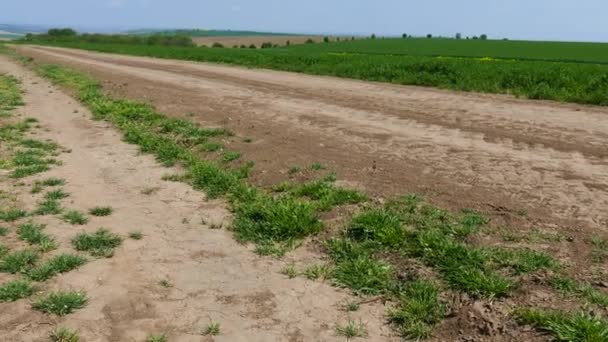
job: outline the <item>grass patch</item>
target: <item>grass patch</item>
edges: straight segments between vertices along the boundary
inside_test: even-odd
[[[32,304],[33,309],[49,314],[54,314],[60,316],[64,316],[84,307],[88,301],[86,295],[81,292],[76,292],[70,291],[68,292],[53,292],[46,296],[39,299]]]
[[[330,278],[333,271],[332,267],[330,265],[324,264],[316,264],[318,265],[313,265],[305,269],[303,273],[305,277],[311,280],[325,279],[329,279]]]
[[[27,216],[27,212],[23,210],[19,209],[11,209],[7,211],[0,211],[0,220],[7,222],[13,222],[17,220],[26,216]]]
[[[28,273],[28,277],[35,281],[44,281],[53,277],[58,274],[68,272],[77,268],[85,264],[87,260],[80,256],[68,254],[63,254],[54,257],[48,261],[32,269]]]
[[[281,274],[285,275],[290,279],[297,277],[298,273],[298,272],[293,264],[285,267],[280,271],[281,273]]]
[[[83,225],[87,224],[89,220],[88,219],[85,215],[80,212],[73,210],[65,213],[62,217],[63,220],[73,225]]]
[[[608,258],[608,241],[598,236],[593,236],[590,241],[592,247],[591,258],[593,262],[597,263],[601,263]]]
[[[40,258],[40,254],[34,251],[26,249],[21,251],[14,252],[6,255],[0,260],[0,272],[4,272],[13,274],[20,273],[26,273],[33,268]]]
[[[359,337],[367,337],[368,333],[367,334],[367,329],[364,323],[360,321],[356,322],[350,319],[345,325],[337,325],[335,329],[337,335],[342,336],[348,339]]]
[[[209,336],[216,336],[220,334],[220,324],[216,322],[210,322],[204,329],[203,328],[202,335]]]
[[[141,240],[143,237],[143,233],[140,231],[130,231],[128,237],[134,240]]]
[[[423,280],[416,280],[406,285],[399,295],[399,303],[396,309],[392,310],[389,314],[390,322],[397,327],[403,337],[410,339],[417,339],[426,338],[431,335],[433,327],[441,321],[446,313],[445,304],[440,301],[439,296],[439,289],[436,284]]]
[[[168,340],[167,336],[163,334],[159,335],[153,335],[147,338],[146,341],[147,342],[167,342]]]
[[[322,164],[318,162],[314,162],[310,167],[311,170],[316,171],[324,170],[327,167]]]
[[[205,152],[215,152],[221,150],[223,147],[223,145],[219,143],[215,142],[207,142],[201,146],[201,150]]]
[[[528,309],[524,310],[519,310],[514,313],[520,323],[531,325],[550,334],[555,340],[572,342],[576,341],[599,342],[608,340],[608,322],[600,317],[585,313],[567,313],[555,311],[544,311]]]
[[[112,257],[114,248],[118,247],[122,242],[122,238],[116,234],[112,233],[106,229],[102,228],[91,234],[87,233],[81,233],[75,236],[72,240],[72,245],[76,250],[89,252],[91,255],[101,257]]]
[[[0,227],[0,236],[5,236],[9,233],[9,229],[5,227]]]
[[[65,185],[65,180],[57,178],[48,178],[43,180],[37,181],[35,181],[32,188],[32,193],[40,193],[46,187],[52,187]]]
[[[19,238],[33,245],[37,245],[41,244],[46,241],[46,242],[54,240],[50,236],[44,233],[43,230],[45,227],[44,225],[31,223],[26,223],[28,224],[23,224],[19,226],[17,231]]]
[[[241,154],[240,152],[232,151],[224,151],[222,155],[222,161],[225,162],[231,162],[237,160],[241,158]]]
[[[0,74],[0,117],[5,117],[10,115],[10,113],[14,108],[23,104],[22,99],[20,87],[20,83],[15,77],[5,74]]]
[[[49,335],[50,340],[53,342],[79,342],[80,339],[78,334],[75,332],[63,327],[59,327],[61,328],[54,329]]]
[[[318,181],[307,182],[307,183],[295,185],[284,183],[277,189],[288,193],[289,195],[297,197],[306,198],[314,202],[319,211],[327,211],[336,206],[347,204],[353,204],[360,203],[367,200],[367,196],[357,191],[338,187],[326,180],[316,180]]]
[[[550,285],[564,295],[572,296],[573,295],[583,299],[590,303],[598,305],[602,307],[608,307],[608,294],[597,289],[590,284],[582,283],[582,284],[578,282],[573,278],[558,275],[551,278],[550,281]]]
[[[60,189],[56,190],[50,191],[46,193],[44,198],[47,200],[51,201],[60,200],[69,197],[69,194]]]
[[[11,302],[31,296],[35,290],[31,283],[25,280],[13,280],[0,285],[0,302]]]
[[[101,217],[108,216],[112,214],[113,210],[111,207],[94,207],[89,210],[89,214],[90,214],[94,216]]]
[[[55,215],[60,214],[63,210],[63,209],[59,201],[51,199],[47,199],[38,203],[38,207],[34,210],[33,214],[42,216],[47,215]]]

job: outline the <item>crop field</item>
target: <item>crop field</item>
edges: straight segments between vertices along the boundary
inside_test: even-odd
[[[427,39],[368,39],[256,49],[195,47],[183,39],[99,37],[113,43],[42,40],[0,45],[0,339],[20,341],[492,341],[608,341],[608,106],[608,64],[603,64],[603,44]]]
[[[507,94],[534,99],[541,99],[599,105],[608,105],[608,65],[604,64],[608,44],[564,43],[543,43],[499,41],[424,39],[367,39],[344,42],[320,43],[268,49],[212,49],[192,47],[175,47],[143,45],[72,43],[54,43],[60,46],[71,47],[96,51],[184,60],[234,64],[249,67],[274,69],[318,75],[324,75],[409,85],[429,86],[455,90]]]

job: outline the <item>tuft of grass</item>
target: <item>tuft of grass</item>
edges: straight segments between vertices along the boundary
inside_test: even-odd
[[[313,162],[315,163],[311,164],[310,169],[315,171],[319,171],[325,169],[326,167],[322,164],[318,162]]]
[[[290,195],[297,197],[304,197],[314,201],[318,209],[322,211],[327,211],[333,208],[333,207],[345,204],[355,204],[367,200],[367,197],[358,191],[337,187],[329,181],[325,180],[319,180],[297,185],[283,184],[283,189],[278,190],[287,190]]]
[[[518,275],[520,274],[533,272],[542,269],[556,269],[558,266],[558,262],[552,257],[544,253],[526,249],[491,249],[489,252],[494,261],[495,262],[502,267],[507,267],[512,269],[514,273]]]
[[[285,275],[290,279],[297,277],[298,273],[298,272],[296,269],[295,265],[292,264],[285,267],[281,270],[281,274]]]
[[[51,201],[60,200],[69,197],[69,194],[60,189],[58,189],[56,190],[50,191],[45,194],[45,199]]]
[[[11,302],[31,296],[35,290],[31,283],[25,280],[13,280],[0,285],[0,302]]]
[[[116,234],[112,233],[106,229],[100,228],[94,233],[81,233],[75,236],[72,240],[72,244],[77,251],[88,251],[91,255],[101,257],[112,257],[114,248],[118,247],[122,242],[122,238]]]
[[[5,236],[9,233],[9,229],[5,227],[0,227],[0,236]]]
[[[53,292],[39,299],[32,304],[32,308],[39,311],[49,314],[54,314],[60,316],[64,316],[84,307],[88,300],[86,296],[83,292],[76,292],[72,291],[64,292]]]
[[[75,210],[71,210],[71,211],[66,212],[62,217],[63,220],[73,225],[83,225],[87,224],[89,220],[88,219],[84,214],[80,212]]]
[[[608,322],[600,317],[585,313],[567,313],[556,311],[545,311],[529,309],[520,309],[515,312],[515,316],[520,323],[531,325],[550,334],[558,341],[576,341],[599,342],[608,340]]]
[[[49,335],[50,340],[53,342],[79,342],[80,339],[78,334],[75,332],[68,329],[64,327],[60,327],[53,330]]]
[[[129,233],[129,237],[134,240],[141,240],[143,237],[143,233],[140,231],[132,231]]]
[[[293,175],[300,172],[301,171],[301,167],[297,165],[295,165],[291,167],[288,172],[291,175]]]
[[[165,288],[169,288],[173,287],[173,285],[169,279],[162,279],[157,283],[161,286]]]
[[[241,153],[234,151],[224,151],[222,155],[222,161],[227,162],[231,162],[237,160],[241,158]]]
[[[19,209],[11,209],[7,211],[0,211],[0,220],[7,222],[12,222],[16,221],[21,218],[27,216],[27,212],[23,210]]]
[[[360,308],[360,303],[356,301],[349,301],[343,305],[343,310],[349,312],[354,312],[359,310]]]
[[[307,268],[304,272],[305,277],[311,280],[324,279],[329,279],[331,276],[333,270],[330,265],[324,264],[320,264],[316,265],[313,265]]]
[[[35,165],[27,166],[23,166],[15,168],[9,175],[9,177],[17,179],[23,178],[44,172],[48,171],[50,169],[48,165],[44,164],[37,164]]]
[[[19,236],[22,240],[27,242],[32,245],[37,244],[35,245],[41,244],[45,241],[52,241],[53,239],[47,234],[43,233],[44,225],[31,223],[27,223],[19,226],[17,231]]]
[[[37,262],[40,258],[40,255],[34,251],[26,249],[9,254],[5,255],[0,261],[0,272],[13,273],[11,274],[22,273],[27,273],[30,269],[34,267]]]
[[[56,215],[61,213],[63,209],[60,203],[56,200],[48,199],[39,203],[37,208],[33,213],[34,215],[38,215],[42,216],[47,215]]]
[[[44,281],[53,277],[58,274],[68,272],[77,268],[83,265],[87,262],[86,258],[80,256],[68,254],[62,254],[57,256],[56,256],[43,264],[31,269],[28,273],[29,278],[35,281]]]
[[[591,258],[593,262],[598,263],[602,262],[608,258],[608,241],[599,236],[593,236],[590,240],[592,247]]]
[[[220,334],[220,324],[216,322],[210,322],[202,331],[202,335],[209,336],[216,336]]]
[[[338,336],[342,336],[348,339],[359,337],[367,337],[368,336],[366,325],[361,321],[357,322],[350,320],[344,325],[337,325],[335,329]]]
[[[146,341],[147,342],[167,342],[168,340],[167,336],[164,334],[160,334],[162,335],[153,335],[147,338]]]
[[[89,210],[89,214],[99,217],[108,216],[112,214],[113,210],[111,207],[94,207]]]
[[[588,302],[594,304],[604,307],[608,307],[608,294],[597,289],[590,284],[577,282],[574,278],[558,275],[550,278],[550,285],[555,289],[565,295],[573,295],[584,299]]]
[[[215,142],[207,142],[201,146],[201,149],[205,152],[213,152],[221,150],[223,146],[222,145],[222,144]]]
[[[439,288],[432,282],[420,279],[407,284],[403,290],[399,293],[399,303],[396,309],[392,310],[389,314],[389,319],[392,324],[397,327],[403,337],[409,339],[420,339],[425,338],[431,335],[433,327],[441,321],[446,313],[445,305],[439,300]]]

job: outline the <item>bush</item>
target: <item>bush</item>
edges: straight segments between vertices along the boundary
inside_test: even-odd
[[[305,43],[308,44],[313,44],[315,43],[313,39],[309,38],[310,39],[307,39]]]
[[[250,44],[249,47],[251,49],[256,49],[256,45],[254,44]]]
[[[330,41],[329,37],[325,36],[323,39],[323,40],[325,43],[329,43]]]
[[[54,28],[48,30],[47,35],[55,37],[57,37],[76,36],[77,34],[78,33],[74,30],[70,28]]]
[[[224,45],[218,42],[214,42],[212,45],[213,48],[223,48],[224,46]]]
[[[273,44],[270,42],[266,42],[262,43],[261,47],[262,49],[271,48],[273,47]]]

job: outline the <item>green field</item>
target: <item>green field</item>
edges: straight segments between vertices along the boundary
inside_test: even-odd
[[[389,82],[398,84],[426,86],[466,91],[509,94],[534,99],[541,99],[599,105],[608,105],[608,64],[592,63],[604,57],[608,63],[608,54],[595,53],[606,48],[607,44],[561,43],[494,41],[476,41],[437,39],[369,39],[355,41],[313,44],[267,49],[246,49],[191,47],[173,47],[169,46],[70,42],[44,42],[48,44],[104,52],[164,58],[232,64],[258,68],[276,69],[318,75],[327,75],[372,81]],[[571,60],[567,62],[550,61],[550,59]],[[455,56],[466,55],[471,57],[449,57],[450,53]],[[425,56],[435,52],[440,56]],[[512,56],[506,60],[497,57]],[[407,51],[415,51],[410,55],[406,55]],[[571,46],[587,47],[578,49]],[[535,48],[522,48],[528,45]]]

